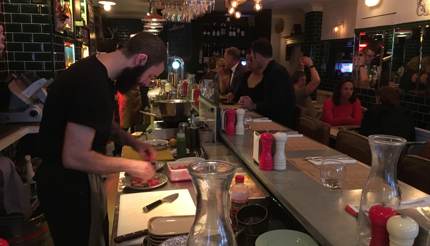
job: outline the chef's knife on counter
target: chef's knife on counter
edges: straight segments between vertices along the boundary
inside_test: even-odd
[[[148,229],[144,229],[146,230],[142,230],[126,234],[115,237],[114,240],[115,243],[121,243],[130,240],[142,237],[148,234]]]
[[[169,195],[163,198],[151,203],[143,208],[143,212],[147,213],[149,212],[160,205],[165,202],[169,202],[170,203],[174,201],[178,198],[179,194],[180,193],[176,193]]]

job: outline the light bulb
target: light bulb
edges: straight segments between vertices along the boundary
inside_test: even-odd
[[[336,25],[333,29],[333,30],[336,34],[339,30],[339,27],[337,26]]]
[[[180,63],[176,60],[174,62],[173,60],[172,67],[175,71],[176,70],[180,67]]]
[[[231,4],[232,7],[235,8],[238,6],[238,2],[236,1],[232,1]]]
[[[229,14],[232,15],[235,13],[235,8],[231,7],[230,7],[228,11]]]
[[[236,11],[235,14],[235,18],[239,19],[240,17],[241,19],[241,13],[238,11]]]
[[[262,8],[262,7],[261,3],[255,3],[254,8],[256,11],[260,11]]]
[[[106,4],[104,5],[103,6],[104,10],[109,12],[112,8],[111,5]]]
[[[365,5],[369,7],[373,7],[378,5],[380,2],[380,0],[365,0]]]

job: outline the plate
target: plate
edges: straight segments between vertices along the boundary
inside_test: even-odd
[[[162,150],[167,148],[169,142],[167,140],[159,139],[152,139],[150,140],[145,140],[144,143],[148,144],[155,148],[157,150]]]
[[[290,230],[273,230],[262,234],[258,237],[255,243],[255,246],[283,246],[287,245],[292,246],[318,246],[318,244],[308,235],[304,233],[298,231]]]
[[[132,178],[131,176],[126,174],[124,178],[124,181],[125,187],[135,190],[137,190],[146,191],[155,189],[164,185],[167,183],[168,179],[166,175],[161,173],[156,173],[152,179],[154,179],[158,180],[158,184],[150,186],[146,183],[146,185],[136,185],[132,184]]]
[[[151,218],[148,222],[148,233],[151,234],[151,237],[156,238],[186,234],[189,232],[194,222],[195,216],[169,216],[165,217],[155,217]]]
[[[188,237],[188,235],[184,235],[186,236],[180,236],[171,238],[163,242],[160,246],[186,246]]]
[[[184,157],[186,158],[181,158],[176,160],[176,162],[191,162],[191,163],[203,161],[206,159],[199,157]]]

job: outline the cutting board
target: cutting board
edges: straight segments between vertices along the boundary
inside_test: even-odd
[[[174,158],[170,151],[171,150],[167,148],[167,149],[156,151],[156,161],[170,161],[174,160]],[[142,160],[139,154],[130,147],[128,146],[124,146],[122,149],[122,157],[130,159]]]
[[[158,191],[150,192],[145,192],[129,194],[124,194],[120,196],[119,214],[118,219],[117,235],[121,235],[141,230],[147,229],[147,225],[150,218],[158,216],[195,215],[196,208],[189,192],[187,189],[181,189],[177,190]],[[143,213],[142,208],[152,202],[174,193],[179,193],[178,199],[171,203],[164,203],[147,213]]]

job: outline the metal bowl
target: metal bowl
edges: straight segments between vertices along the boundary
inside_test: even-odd
[[[186,121],[190,115],[191,113],[191,101],[182,99],[171,99],[167,100],[158,100],[153,103],[158,106],[160,114],[160,115],[163,120],[167,122],[177,122]]]

